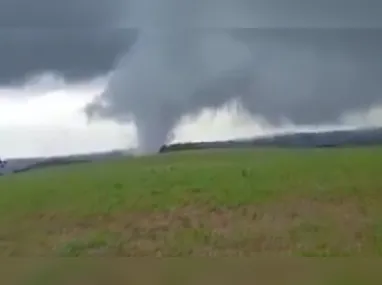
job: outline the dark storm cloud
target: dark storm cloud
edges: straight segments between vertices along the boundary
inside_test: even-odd
[[[189,24],[200,26],[221,27],[232,27],[236,28],[274,26],[282,27],[291,26],[307,27],[311,25],[321,27],[326,26],[369,27],[381,26],[382,21],[381,17],[382,5],[381,0],[191,0],[160,0],[156,1],[144,0],[11,0],[1,0],[0,5],[0,27],[37,28],[82,28],[86,27],[95,28],[117,27],[130,28],[169,23],[167,18],[177,18],[178,25]],[[162,13],[168,6],[172,6],[178,11],[176,15],[170,11]],[[161,15],[156,12],[162,10]],[[137,4],[139,10],[137,14]]]
[[[137,27],[147,26],[168,25],[169,21],[176,21],[178,26],[188,26],[226,28],[257,28],[262,27],[277,28],[336,27],[382,27],[381,13],[382,9],[382,1],[378,0],[195,0],[191,1],[169,0],[160,0],[156,1],[146,0],[130,0],[124,2],[126,16],[117,18],[126,25]],[[174,9],[178,12],[173,13]]]
[[[132,30],[111,30],[81,29],[77,30],[69,29],[63,29],[59,30],[55,29],[0,29],[0,85],[18,84],[29,76],[45,72],[53,72],[61,74],[68,80],[78,80],[85,79],[104,74],[111,70],[119,55],[125,53],[131,45],[135,39],[135,32]]]
[[[94,77],[111,71],[116,60],[119,55],[126,52],[133,41],[135,35],[134,31],[127,29],[115,29],[115,18],[120,10],[117,4],[123,0],[37,0],[1,0],[0,5],[0,85],[18,84],[28,76],[44,72],[55,72],[60,74],[68,80],[79,80]]]
[[[35,0],[31,1],[27,0],[2,0],[0,3],[0,28],[82,28],[86,27],[91,28],[102,28],[114,26],[115,15],[118,13],[118,1],[114,0]]]
[[[135,32],[126,28],[140,28],[159,23],[165,24],[172,22],[179,26],[186,24],[193,26],[203,26],[236,28],[247,27],[271,27],[276,26],[284,28],[297,26],[302,27],[315,26],[382,27],[382,1],[376,0],[227,0],[196,0],[192,1],[170,0],[147,1],[121,0],[67,0],[63,1],[47,0],[1,0],[0,5],[0,85],[21,81],[25,76],[46,71],[52,71],[60,73],[70,80],[92,77],[111,70],[118,55],[126,52],[135,39]],[[177,13],[167,8],[176,4]],[[139,7],[139,13],[135,13],[137,3]]]
[[[325,122],[333,122],[345,111],[365,110],[376,104],[382,104],[382,29],[298,29],[296,30],[270,30],[258,31],[244,30],[239,33],[238,38],[242,37],[248,39],[247,43],[253,54],[252,72],[247,88],[241,96],[247,108],[251,111],[265,116],[269,119],[276,121],[281,118],[288,118],[299,124],[313,124]]]

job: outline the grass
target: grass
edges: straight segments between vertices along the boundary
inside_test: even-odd
[[[194,151],[137,158],[128,160],[59,167],[0,178],[0,255],[5,256],[235,256],[269,253],[303,256],[339,256],[382,255],[382,148],[285,150],[279,149]]]

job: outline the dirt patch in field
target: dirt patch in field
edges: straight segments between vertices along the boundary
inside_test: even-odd
[[[340,255],[375,254],[379,245],[375,237],[375,222],[356,200],[352,199],[333,201],[322,201],[300,198],[291,198],[280,202],[263,205],[254,205],[231,207],[213,207],[206,205],[190,205],[167,211],[137,212],[123,212],[105,215],[94,215],[75,220],[62,214],[44,213],[29,216],[19,223],[1,227],[0,232],[0,247],[2,255],[50,255],[73,256],[91,255],[134,256],[229,256],[251,255],[262,253],[280,253],[287,254],[336,256]]]

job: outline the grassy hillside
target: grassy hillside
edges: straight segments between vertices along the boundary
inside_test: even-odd
[[[5,176],[0,179],[0,255],[52,255],[56,256],[111,255],[181,255],[186,256],[221,255],[225,256],[262,253],[276,253],[300,255],[382,255],[382,148],[308,149],[252,149],[179,152],[119,161],[66,166],[29,172],[13,176]]]

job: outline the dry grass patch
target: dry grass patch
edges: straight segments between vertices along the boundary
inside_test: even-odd
[[[63,214],[54,213],[29,216],[18,224],[3,226],[0,231],[0,247],[2,255],[48,255],[71,256],[104,255],[119,256],[227,256],[250,255],[262,253],[276,253],[320,256],[370,254],[378,253],[379,244],[375,232],[376,223],[370,213],[364,211],[360,201],[351,198],[328,201],[295,197],[268,204],[218,208],[205,205],[190,205],[169,210],[123,212],[85,217],[80,220],[71,218]]]

